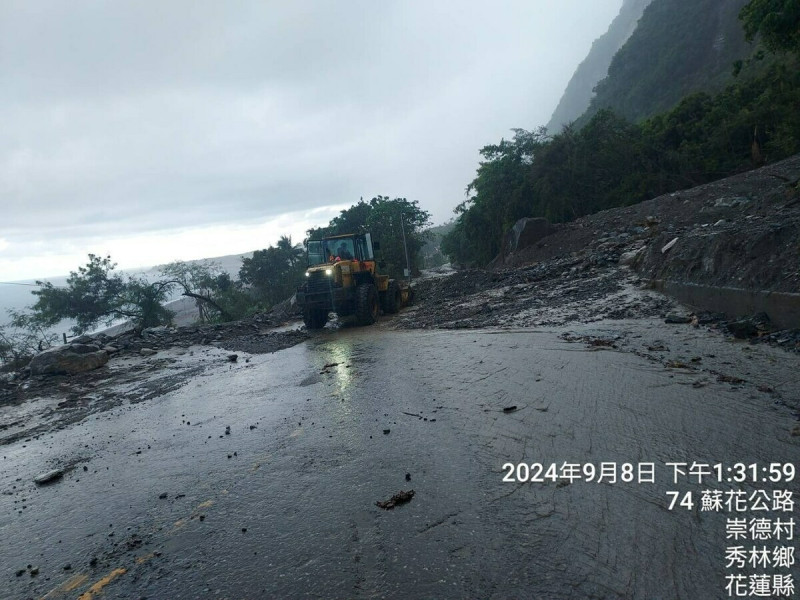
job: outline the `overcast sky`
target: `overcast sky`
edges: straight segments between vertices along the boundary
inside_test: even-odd
[[[438,224],[451,218],[476,170],[480,147],[508,136],[512,127],[531,129],[547,122],[575,68],[620,9],[621,0],[297,1],[78,1],[0,0],[0,281],[63,274],[86,262],[86,253],[111,254],[123,268],[243,252],[266,247],[284,233],[301,242],[306,228],[323,224],[352,203],[380,194],[418,200]]]

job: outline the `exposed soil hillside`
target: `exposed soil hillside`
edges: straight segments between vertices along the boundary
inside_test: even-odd
[[[662,196],[631,206],[603,211],[557,227],[555,232],[536,245],[507,258],[505,268],[515,267],[573,253],[580,255],[603,249],[619,253],[645,248],[642,257],[633,264],[643,277],[658,279],[673,278],[688,282],[800,293],[800,154],[781,162],[708,184]],[[669,251],[661,253],[662,248],[676,237],[677,241]]]

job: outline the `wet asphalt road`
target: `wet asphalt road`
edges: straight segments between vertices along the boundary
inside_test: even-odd
[[[144,403],[114,409],[52,434],[0,447],[0,598],[216,598],[305,597],[336,598],[724,598],[725,514],[668,509],[667,490],[798,489],[797,485],[672,483],[663,462],[798,462],[798,438],[790,436],[791,411],[732,385],[715,381],[693,388],[696,375],[627,353],[562,341],[554,332],[394,332],[379,328],[326,331],[296,347],[208,370],[177,391]],[[564,463],[656,462],[656,483],[503,483],[503,463]],[[37,488],[31,479],[54,464],[73,466],[61,481]],[[778,373],[796,373],[797,357],[777,354],[760,358]],[[408,488],[416,491],[412,502],[384,512],[374,504]],[[39,568],[32,577],[26,565]]]

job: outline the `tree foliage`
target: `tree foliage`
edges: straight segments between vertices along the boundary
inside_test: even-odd
[[[170,285],[162,282],[150,283],[141,278],[132,277],[124,278],[121,274],[113,272],[116,266],[109,256],[102,257],[89,253],[87,264],[70,273],[64,287],[57,287],[49,282],[36,281],[41,288],[32,292],[36,299],[29,314],[18,314],[14,324],[33,324],[45,328],[54,326],[64,319],[72,319],[76,323],[72,328],[73,334],[81,334],[101,324],[109,324],[118,319],[130,320],[141,328],[162,324],[170,320],[172,314],[162,306],[170,291]]]
[[[243,284],[250,286],[254,291],[260,303],[265,307],[270,307],[290,297],[302,281],[305,268],[303,245],[293,243],[290,236],[282,236],[275,246],[271,246],[265,249],[255,251],[252,257],[243,259],[239,274],[239,278]]]
[[[27,364],[31,357],[55,344],[58,340],[58,335],[30,319],[28,315],[15,311],[10,311],[14,324],[10,326],[0,326],[0,370],[10,370],[17,369]]]
[[[715,96],[702,92],[687,96],[671,110],[634,124],[607,110],[598,111],[582,129],[572,124],[550,138],[541,130],[534,132],[516,131],[513,139],[484,147],[476,176],[468,188],[468,199],[456,208],[457,220],[454,229],[443,239],[442,250],[458,263],[484,265],[499,253],[503,234],[521,217],[545,217],[554,222],[562,222],[605,209],[634,203],[665,193],[698,185],[800,152],[800,72],[793,59],[771,65],[757,76],[739,78]]]
[[[243,288],[240,282],[236,281],[217,264],[209,261],[191,262],[177,261],[161,267],[160,272],[164,283],[177,286],[182,295],[195,300],[200,322],[229,321],[242,317],[249,313],[252,302],[250,296]]]
[[[752,41],[759,35],[766,48],[772,52],[783,52],[800,53],[800,3],[796,0],[751,0],[739,13],[747,40]]]

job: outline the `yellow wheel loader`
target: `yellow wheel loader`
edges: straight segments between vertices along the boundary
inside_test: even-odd
[[[336,312],[339,317],[355,316],[356,322],[361,325],[370,325],[376,321],[381,310],[387,314],[393,314],[413,300],[413,290],[409,287],[378,273],[371,235],[367,233],[332,236],[308,242],[307,249],[308,268],[305,273],[306,280],[296,293],[297,304],[302,309],[305,324],[308,329],[320,329],[326,324],[330,312]],[[376,241],[375,249],[379,249]]]

